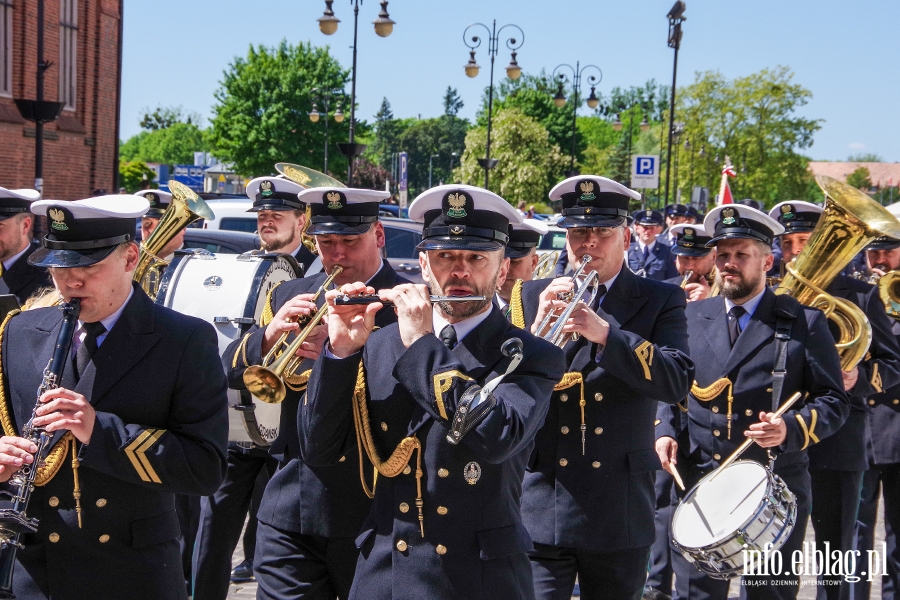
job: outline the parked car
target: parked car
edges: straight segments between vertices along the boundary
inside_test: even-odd
[[[537,253],[542,255],[549,252],[562,251],[566,246],[566,233],[565,229],[555,226],[550,225],[548,233],[542,237],[537,249]]]
[[[211,230],[188,228],[185,231],[184,248],[202,248],[214,253],[239,254],[253,250],[258,250],[261,246],[259,237],[253,233],[239,231]]]

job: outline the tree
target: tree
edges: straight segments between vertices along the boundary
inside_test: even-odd
[[[871,177],[869,169],[865,167],[859,167],[848,175],[846,179],[847,184],[851,186],[859,189],[865,192],[872,188]],[[874,161],[863,161],[866,162],[876,162]]]
[[[385,96],[375,117],[374,130],[374,139],[367,149],[366,154],[371,161],[385,169],[390,168],[391,164],[391,155],[397,150],[399,125],[393,114],[390,103]]]
[[[847,157],[847,162],[884,162],[884,158],[875,153],[859,153],[861,154],[851,155]]]
[[[811,186],[812,178],[807,168],[809,160],[797,152],[812,145],[814,133],[821,127],[821,121],[797,116],[796,112],[810,100],[811,92],[793,81],[793,72],[785,66],[766,70],[729,81],[718,72],[698,73],[693,84],[679,91],[678,120],[685,122],[684,133],[672,162],[679,164],[673,176],[684,194],[690,194],[691,185],[701,185],[710,189],[713,195],[718,190],[722,164],[726,155],[730,157],[739,175],[730,184],[736,198],[748,197],[761,201],[767,206],[786,199],[818,199]],[[689,149],[684,147],[685,140],[690,142]]]
[[[408,183],[414,194],[423,191],[428,187],[429,162],[432,167],[432,184],[436,185],[439,181],[449,182],[452,176],[450,169],[451,161],[457,162],[466,145],[466,133],[468,129],[468,122],[455,116],[445,115],[438,118],[416,120],[400,135],[397,148],[408,153]],[[457,157],[451,155],[455,152]]]
[[[445,115],[455,117],[458,115],[459,110],[463,108],[464,104],[463,100],[459,96],[458,92],[455,88],[448,86],[443,99],[444,113]]]
[[[515,206],[521,201],[531,204],[546,201],[551,185],[556,183],[567,166],[567,158],[560,153],[559,147],[551,142],[548,132],[535,118],[527,116],[519,108],[505,108],[497,113],[493,121],[492,157],[499,160],[497,167],[491,171],[489,188]],[[483,157],[486,138],[486,128],[474,127],[467,133],[461,166],[454,171],[454,178],[460,182],[481,186],[483,181],[484,172],[476,160]]]
[[[386,170],[372,163],[362,156],[357,162],[354,172],[354,187],[364,189],[368,189],[385,190],[385,184],[390,178],[390,173]]]
[[[156,173],[151,169],[142,161],[134,161],[130,162],[120,161],[119,166],[119,179],[120,183],[130,194],[146,188],[147,184],[155,179]]]
[[[237,57],[229,66],[215,94],[214,116],[211,122],[210,138],[217,157],[233,164],[238,173],[249,176],[272,173],[276,162],[291,162],[317,169],[324,163],[325,128],[322,122],[312,123],[307,115],[313,103],[310,92],[313,88],[340,89],[347,83],[349,74],[325,48],[314,47],[307,42],[294,46],[283,40],[277,47],[251,46],[246,57]],[[349,119],[341,123],[329,122],[329,170],[341,179],[347,165],[346,159],[337,151],[335,143],[349,137]],[[365,134],[365,124],[357,121],[357,132]]]
[[[120,146],[120,159],[126,161],[141,161],[145,163],[178,164],[193,164],[194,160],[193,152],[208,151],[210,147],[203,130],[191,123],[174,122],[164,128],[145,130],[130,138]]]
[[[141,128],[148,131],[154,131],[168,128],[176,123],[199,124],[201,117],[196,113],[192,113],[184,114],[182,107],[157,107],[152,113],[147,109],[143,109],[143,114],[140,124]]]

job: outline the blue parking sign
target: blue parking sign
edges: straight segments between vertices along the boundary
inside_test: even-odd
[[[634,155],[632,158],[631,181],[633,188],[656,189],[659,187],[659,155]]]

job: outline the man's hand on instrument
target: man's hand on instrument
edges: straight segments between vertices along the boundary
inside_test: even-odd
[[[609,323],[599,316],[587,305],[583,302],[579,302],[578,306],[573,310],[567,322],[563,328],[564,332],[579,334],[590,341],[598,344],[602,346],[606,345],[610,328]]]
[[[262,355],[267,354],[284,333],[299,330],[298,318],[308,317],[312,315],[317,308],[312,299],[315,295],[311,293],[305,293],[296,296],[287,302],[280,308],[266,328],[262,345]]]
[[[655,445],[655,449],[663,468],[672,475],[673,468],[677,463],[677,456],[678,444],[676,440],[671,437],[665,436],[656,440]]]
[[[433,310],[430,298],[430,292],[427,286],[420,284],[403,284],[393,288],[379,291],[381,297],[393,303],[398,317],[398,324],[402,342],[407,349],[421,337],[433,334]]]
[[[321,322],[312,329],[312,333],[309,335],[295,354],[297,357],[308,358],[314,360],[318,358],[325,342],[328,338],[328,326]]]
[[[0,483],[4,483],[24,464],[31,464],[34,460],[33,454],[38,450],[37,446],[28,440],[18,437],[4,436],[0,438]]]
[[[780,445],[786,440],[787,434],[787,427],[782,417],[775,417],[775,413],[760,412],[759,418],[761,422],[750,425],[750,430],[744,432],[745,436],[755,440],[758,445],[764,448],[776,447]]]
[[[852,371],[841,371],[845,391],[849,391],[854,388],[857,383],[859,376],[859,371],[858,367],[854,367]]]
[[[350,296],[369,295],[374,294],[375,290],[361,282],[345,284],[338,290],[331,290],[324,295],[328,307],[327,324],[327,335],[332,354],[339,358],[345,358],[361,350],[374,328],[376,313],[382,308],[383,304],[379,302],[366,305],[346,305],[336,306],[334,302],[337,297],[345,294]]]
[[[687,300],[690,302],[698,301],[708,297],[711,289],[705,277],[701,277],[698,283],[690,283],[685,286],[685,291],[687,295]]]
[[[69,430],[82,444],[89,444],[96,418],[95,410],[83,395],[63,388],[55,388],[44,393],[38,400],[43,404],[36,409],[35,426],[44,428],[47,432],[54,432],[58,430]]]
[[[559,294],[570,292],[573,288],[573,283],[571,277],[561,277],[553,280],[541,294],[539,298],[539,304],[536,316],[531,328],[531,333],[535,335],[545,334],[548,332],[538,332],[537,329],[550,312],[559,312],[567,306],[566,302],[558,299]]]

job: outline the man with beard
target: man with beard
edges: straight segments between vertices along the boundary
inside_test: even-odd
[[[303,245],[303,236],[307,221],[305,202],[299,201],[298,196],[305,188],[282,176],[275,177],[261,177],[251,180],[246,187],[246,195],[253,200],[253,205],[247,212],[257,212],[257,225],[263,251],[293,256],[302,267],[305,274],[317,256]]]
[[[633,272],[642,274],[645,278],[663,281],[678,275],[669,246],[657,242],[658,235],[662,229],[663,217],[659,212],[651,210],[635,211],[632,216],[634,224],[635,239],[629,247],[627,258],[629,267]]]
[[[567,372],[554,391],[546,422],[540,430],[524,481],[523,520],[536,545],[531,557],[537,599],[546,600],[570,597],[577,577],[583,599],[639,597],[645,582],[650,549],[654,539],[654,472],[661,467],[654,451],[654,419],[658,402],[678,403],[689,390],[693,366],[687,354],[684,293],[678,287],[637,276],[624,266],[623,255],[630,242],[628,203],[641,195],[625,186],[604,177],[586,175],[570,178],[556,185],[550,192],[551,200],[561,201],[563,217],[557,225],[566,229],[567,252],[578,268],[586,256],[591,259],[585,271],[597,273],[596,302],[579,304],[562,330],[581,336],[565,345]],[[535,334],[547,313],[567,306],[557,295],[573,289],[571,278],[527,282],[522,289],[524,323],[517,323]]]
[[[50,285],[50,278],[47,270],[30,265],[27,259],[40,245],[32,241],[33,216],[30,212],[31,203],[40,199],[40,193],[34,190],[25,189],[11,190],[0,188],[0,295],[5,294],[15,295],[19,303],[23,303],[39,288]]]
[[[772,266],[771,243],[785,228],[769,216],[750,207],[730,204],[718,207],[707,215],[704,226],[713,239],[708,244],[715,247],[721,296],[687,304],[690,351],[696,367],[696,380],[688,397],[686,419],[689,444],[679,468],[688,489],[732,454],[747,436],[756,442],[741,458],[767,464],[767,450],[777,454],[773,470],[796,497],[797,523],[780,552],[786,566],[803,542],[811,499],[807,449],[838,430],[849,414],[849,403],[840,374],[840,362],[824,316],[819,310],[805,307],[788,295],[777,296],[767,287],[765,273]],[[730,582],[707,577],[678,554],[673,558],[676,582],[676,598],[726,598]],[[796,597],[800,577],[782,569],[779,575],[745,577],[742,596],[767,600]],[[661,408],[656,447],[664,468],[670,471],[678,448],[677,406]],[[797,391],[808,395],[778,419],[774,410]],[[773,379],[773,372],[784,373],[783,380]],[[718,396],[711,390],[722,388]]]
[[[825,289],[826,294],[846,300],[865,312],[872,330],[872,340],[866,359],[849,372],[842,372],[844,388],[849,397],[851,409],[846,422],[837,432],[809,449],[809,468],[811,480],[812,506],[811,518],[818,548],[824,548],[826,541],[832,551],[851,552],[856,548],[856,525],[864,472],[869,468],[866,455],[867,421],[867,398],[900,383],[900,351],[876,287],[839,274]],[[774,206],[768,215],[783,225],[785,232],[779,237],[785,263],[790,264],[805,248],[823,212],[823,207],[803,201],[786,201]],[[850,598],[853,584],[840,575],[820,576],[819,595],[831,599]]]
[[[253,568],[258,585],[257,599],[303,598],[313,600],[347,599],[353,577],[358,552],[354,541],[371,506],[359,483],[360,463],[356,452],[344,454],[344,459],[328,466],[313,466],[301,456],[298,434],[298,411],[305,396],[306,382],[328,332],[321,323],[298,351],[298,355],[307,359],[293,376],[286,376],[288,387],[282,406],[279,436],[269,449],[279,466],[265,489],[258,513],[257,545]],[[259,364],[284,333],[289,333],[288,344],[301,327],[298,323],[325,305],[325,293],[313,298],[337,264],[344,268],[332,285],[363,281],[378,289],[410,282],[398,276],[382,256],[385,239],[383,225],[378,221],[379,205],[389,194],[383,191],[328,187],[302,190],[298,200],[310,206],[311,222],[307,233],[314,238],[326,272],[290,281],[273,288],[260,327],[252,327],[244,337],[230,345],[223,356],[230,387],[245,390],[243,375],[247,366]],[[374,317],[375,326],[384,327],[396,320],[395,310],[387,306]]]
[[[715,249],[705,246],[711,239],[703,227],[685,224],[674,225],[670,230],[674,241],[671,251],[675,258],[675,266],[680,276],[666,280],[667,283],[678,285],[684,288],[688,302],[702,300],[709,296],[713,279],[715,264]],[[685,283],[685,274],[692,273]]]
[[[358,282],[327,294],[329,343],[310,380],[309,401],[301,416],[304,457],[315,464],[332,464],[353,450],[355,439],[378,470],[372,511],[357,540],[361,552],[350,598],[382,600],[416,599],[447,600],[487,598],[534,599],[534,591],[526,552],[532,544],[520,516],[521,481],[554,384],[564,374],[561,351],[510,324],[492,302],[492,294],[507,275],[508,262],[503,253],[510,223],[522,218],[507,202],[489,191],[465,185],[443,185],[426,191],[411,204],[409,216],[424,223],[419,262],[428,285],[402,285],[388,290]],[[334,302],[341,293],[352,296],[377,292],[379,297],[394,304],[399,322],[371,334],[378,305],[338,306]],[[442,296],[483,296],[482,300],[430,303],[429,293]],[[369,472],[362,473],[368,486]]]
[[[510,259],[509,270],[505,280],[496,292],[496,302],[507,318],[511,317],[511,307],[509,303],[516,285],[521,286],[521,282],[530,281],[540,258],[537,252],[537,247],[542,236],[550,230],[543,222],[533,219],[525,219],[522,223],[512,225],[505,251],[505,256]],[[522,310],[519,304],[518,310]]]

